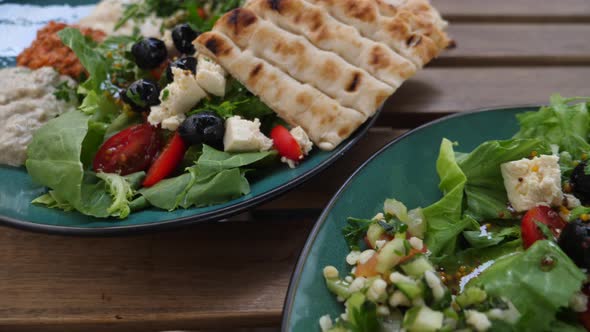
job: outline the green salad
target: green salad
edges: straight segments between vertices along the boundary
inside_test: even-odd
[[[410,209],[396,199],[386,199],[382,212],[371,218],[350,218],[342,233],[350,248],[346,261],[351,270],[339,271],[333,266],[324,267],[323,274],[327,287],[343,305],[343,313],[336,317],[322,316],[319,322],[322,331],[406,331],[410,332],[449,331],[590,331],[590,311],[588,305],[587,273],[590,262],[590,167],[587,161],[590,150],[590,119],[588,98],[567,99],[555,94],[551,99],[551,104],[538,111],[518,114],[520,129],[512,139],[485,142],[470,152],[461,152],[461,143],[443,139],[436,164],[442,198],[429,206]]]
[[[270,108],[210,59],[197,53],[192,43],[198,35],[210,29],[222,14],[241,5],[243,1],[186,1],[146,0],[128,5],[117,28],[131,21],[140,22],[151,14],[164,19],[160,30],[169,32],[167,41],[140,35],[139,28],[131,35],[114,35],[100,41],[90,39],[74,28],[63,29],[58,34],[64,44],[74,52],[86,70],[86,76],[79,78],[79,87],[60,86],[56,94],[57,99],[78,98],[79,107],[52,120],[35,133],[27,152],[26,169],[34,181],[47,187],[47,192],[32,203],[67,211],[75,211],[98,218],[126,218],[133,212],[152,207],[171,211],[180,208],[200,207],[223,203],[250,193],[250,179],[283,161],[293,167],[310,152],[312,144],[305,132],[298,127],[289,130]]]

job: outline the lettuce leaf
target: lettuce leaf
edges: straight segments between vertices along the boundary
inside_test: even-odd
[[[103,82],[107,81],[109,67],[107,61],[100,53],[96,51],[96,43],[90,39],[85,37],[77,28],[66,28],[58,32],[58,35],[63,43],[71,49],[76,55],[84,67],[90,75],[89,79],[81,86],[84,89],[88,90],[101,91]]]
[[[467,227],[478,227],[477,222],[471,218],[462,218],[462,209],[464,194],[464,189],[467,179],[465,175],[457,163],[453,149],[453,143],[445,138],[441,144],[440,153],[437,162],[437,171],[441,180],[439,186],[444,195],[442,199],[428,207],[423,209],[423,213],[427,223],[426,240],[427,246],[434,257],[442,255],[450,255],[455,252],[457,245],[457,238]]]
[[[557,245],[550,241],[543,240],[537,242],[526,251],[505,256],[499,259],[487,269],[469,283],[467,287],[474,286],[483,288],[490,295],[509,299],[519,311],[521,316],[516,325],[516,331],[545,331],[549,329],[556,316],[558,310],[568,307],[569,301],[574,293],[580,290],[586,276]],[[551,260],[552,264],[542,264]]]
[[[204,145],[200,156],[195,165],[188,168],[186,173],[174,178],[164,180],[150,188],[143,188],[138,192],[152,205],[162,209],[173,210],[179,207],[188,208],[193,206],[200,207],[223,203],[249,193],[250,189],[249,183],[245,175],[244,167],[251,166],[266,159],[276,157],[276,152],[272,151],[264,152],[230,153],[217,150],[209,146]]]
[[[520,125],[520,130],[515,136],[515,138],[539,138],[549,143],[558,145],[561,151],[566,151],[579,158],[582,154],[590,152],[590,145],[587,141],[590,134],[590,115],[588,111],[588,98],[564,98],[557,94],[551,97],[550,105],[542,108],[538,111],[529,112],[516,115]],[[572,105],[571,104],[579,101],[579,103]]]
[[[507,207],[508,200],[503,181],[500,165],[507,162],[521,159],[530,156],[533,150],[540,154],[550,153],[550,147],[539,139],[512,139],[501,141],[489,141],[482,144],[469,154],[463,156],[459,166],[467,178],[465,189],[467,206],[465,214],[477,220],[504,219],[509,219],[513,218]]]
[[[482,248],[494,246],[499,244],[507,239],[515,239],[520,238],[521,233],[520,226],[515,226],[502,228],[497,231],[489,231],[484,234],[483,235],[481,230],[475,231],[464,231],[463,234],[464,237],[470,245],[474,248]]]

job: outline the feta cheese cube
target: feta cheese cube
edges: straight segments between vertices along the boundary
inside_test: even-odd
[[[192,109],[200,100],[206,96],[205,92],[198,84],[195,77],[191,71],[178,68],[172,68],[174,76],[174,81],[166,86],[160,93],[160,97],[161,105],[152,107],[147,121],[154,126],[161,124],[162,128],[175,131],[186,118],[185,114]]]
[[[308,155],[310,151],[311,151],[313,147],[313,143],[312,142],[309,138],[306,132],[299,126],[296,127],[290,130],[291,135],[293,136],[298,143],[301,148],[304,155]]]
[[[267,151],[271,149],[273,145],[273,140],[261,133],[260,128],[260,120],[249,121],[238,116],[234,116],[228,119],[227,119],[225,124],[226,130],[224,136],[224,148],[226,152],[242,152]]]
[[[560,205],[563,199],[563,195],[561,187],[561,174],[557,156],[547,155],[543,155],[530,159],[523,159],[506,163],[501,165],[501,170],[509,200],[512,206],[516,211],[521,212],[526,211],[539,205]]]
[[[214,95],[222,97],[225,95],[226,83],[226,72],[221,66],[210,59],[200,54],[197,59],[196,77],[199,85],[206,91]]]

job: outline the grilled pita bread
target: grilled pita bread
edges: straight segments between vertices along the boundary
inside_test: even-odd
[[[219,31],[212,31],[200,35],[194,43],[198,51],[213,59],[223,66],[234,77],[241,82],[254,94],[258,96],[282,118],[294,126],[299,125],[305,130],[316,145],[325,150],[332,150],[357,129],[360,125],[366,121],[367,116],[355,110],[344,107],[312,86],[298,82],[287,74],[264,60],[256,57],[250,50],[243,51],[228,37]]]
[[[443,31],[422,17],[417,16],[407,9],[399,8],[394,16],[384,16],[380,13],[379,6],[374,0],[304,0],[320,6],[338,20],[354,27],[364,36],[384,43],[421,68],[439,54],[441,50],[447,47],[450,41]]]
[[[385,16],[394,17],[400,9],[408,10],[417,16],[422,18],[427,22],[434,24],[439,29],[443,30],[448,26],[448,22],[443,20],[439,12],[433,8],[427,0],[375,0],[381,15]]]
[[[282,29],[271,22],[258,17],[255,12],[242,7],[227,14],[217,21],[213,29],[226,35],[242,49],[251,51],[258,57],[270,63],[304,84],[309,84],[336,100],[343,106],[358,110],[367,116],[371,116],[396,89],[377,79],[364,70],[350,64],[335,53],[321,50],[316,47],[305,38]]]
[[[340,22],[332,17],[322,8],[302,0],[280,0],[276,1],[260,0],[250,0],[245,7],[252,10],[259,16],[292,33],[301,35],[305,37],[318,48],[336,53],[353,65],[362,68],[377,78],[395,88],[399,87],[402,83],[413,75],[416,70],[416,66],[395,52],[386,45],[361,36],[355,28]]]

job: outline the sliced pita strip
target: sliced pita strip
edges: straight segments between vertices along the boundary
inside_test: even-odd
[[[276,0],[272,2],[265,0],[251,0],[246,4],[246,8],[250,9],[263,18],[271,21],[280,27],[290,32],[304,36],[318,48],[336,53],[350,63],[367,71],[379,79],[393,87],[397,88],[406,80],[415,74],[416,66],[395,52],[386,45],[361,36],[359,32],[353,27],[342,23],[331,16],[322,8],[302,0]]]
[[[321,50],[316,47],[305,38],[282,29],[271,22],[258,17],[251,9],[240,8],[232,11],[223,16],[215,25],[214,30],[225,34],[233,40],[240,48],[250,50],[257,56],[271,63],[301,82],[309,84],[338,101],[341,105],[358,110],[367,116],[372,116],[388,97],[394,93],[394,88],[375,78],[364,70],[350,64],[335,53]]]
[[[299,83],[288,75],[265,61],[258,58],[250,51],[243,51],[228,37],[218,31],[212,31],[200,35],[194,43],[198,51],[212,58],[226,69],[230,74],[241,82],[254,94],[260,97],[263,102],[269,106],[282,118],[293,126],[300,126],[305,130],[316,145],[325,150],[330,150],[336,147],[366,121],[367,117],[361,113],[352,109],[343,107],[334,100],[309,85]]]
[[[404,10],[408,10],[415,15],[424,19],[428,22],[434,24],[438,29],[444,30],[448,27],[448,22],[444,20],[438,11],[432,6],[428,0],[374,0],[378,6],[380,14],[384,16],[394,17],[400,9]]]
[[[335,18],[354,27],[365,37],[384,43],[421,68],[438,55],[450,42],[445,33],[407,10],[401,9],[392,17],[382,16],[377,5],[374,0],[304,0],[319,5],[326,10]]]

